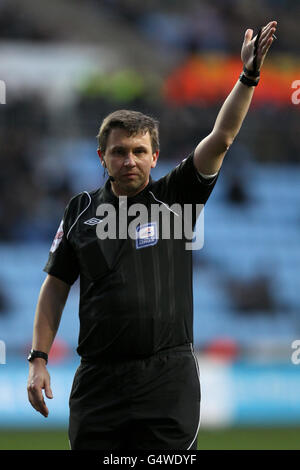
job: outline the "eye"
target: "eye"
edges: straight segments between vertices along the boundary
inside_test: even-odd
[[[115,155],[124,155],[125,151],[124,149],[119,147],[120,148],[116,148],[112,150],[114,151],[112,153]]]
[[[145,153],[145,149],[143,148],[137,148],[135,151],[136,154],[141,154]]]

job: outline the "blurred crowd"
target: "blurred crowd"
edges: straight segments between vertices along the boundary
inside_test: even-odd
[[[280,28],[280,40],[277,46],[278,50],[297,54],[300,32],[296,21],[300,13],[300,3],[293,0],[262,0],[258,1],[248,0],[239,1],[235,0],[187,0],[183,3],[179,0],[152,0],[148,2],[141,2],[137,0],[88,0],[84,3],[89,4],[95,15],[101,16],[104,12],[110,16],[118,18],[125,24],[135,29],[155,42],[178,48],[189,47],[191,43],[196,44],[200,51],[219,50],[230,52],[237,51],[237,42],[242,28],[253,27],[258,27],[266,22],[274,19],[278,20]],[[57,29],[41,27],[37,16],[32,18],[24,8],[20,8],[20,2],[8,0],[0,0],[0,38],[10,39],[42,41],[58,40],[60,28],[58,24]],[[81,4],[80,0],[65,0],[61,3],[70,3],[79,8]]]
[[[181,65],[192,56],[200,58],[209,52],[239,55],[241,41],[240,34],[248,27],[257,27],[270,19],[277,19],[279,23],[278,40],[275,53],[293,55],[297,50],[299,30],[295,20],[300,12],[300,3],[288,0],[240,1],[233,0],[203,1],[188,0],[184,3],[174,0],[143,2],[136,0],[87,0],[95,15],[105,14],[112,19],[116,18],[124,25],[143,37],[164,54],[176,51],[178,59],[177,65],[164,76],[155,73],[151,75],[132,69],[116,70],[110,74],[88,75],[79,88],[72,107],[56,115],[48,107],[45,97],[29,92],[19,93],[18,97],[10,96],[6,105],[0,107],[0,137],[1,141],[0,158],[1,170],[0,201],[0,241],[33,240],[49,240],[49,233],[53,232],[74,190],[67,172],[63,173],[63,165],[59,177],[50,177],[44,161],[56,148],[56,137],[62,138],[67,128],[68,139],[89,139],[96,144],[95,136],[104,116],[116,109],[124,108],[140,110],[160,120],[161,158],[177,162],[191,152],[200,140],[210,132],[224,98],[222,94],[214,96],[212,101],[207,98],[213,87],[208,83],[205,95],[202,87],[203,99],[180,102],[171,99],[174,87],[167,87]],[[265,163],[300,163],[300,142],[298,138],[299,107],[273,99],[252,107],[238,139],[239,148],[246,148],[247,158]],[[20,2],[1,0],[0,5],[0,40],[11,41],[29,41],[36,43],[61,40],[59,31],[39,25],[38,18],[30,15],[25,8],[20,8]],[[73,0],[74,7],[80,8],[80,0]],[[183,88],[177,87],[176,94],[180,96]],[[224,81],[219,79],[222,69],[218,71],[219,83]],[[231,165],[236,165],[236,157]],[[203,75],[202,84],[206,81]]]
[[[297,54],[300,33],[295,19],[300,15],[300,4],[292,0],[263,0],[259,1],[247,0],[240,1],[234,0],[187,0],[183,2],[179,0],[152,0],[148,2],[141,2],[137,0],[88,0],[95,10],[102,11],[104,7],[113,16],[117,16],[155,42],[177,48],[189,48],[191,44],[195,44],[200,51],[219,50],[227,52],[237,51],[237,39],[240,35],[241,28],[258,27],[267,21],[278,20],[280,27],[280,42],[278,50]]]

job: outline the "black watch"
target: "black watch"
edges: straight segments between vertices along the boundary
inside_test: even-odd
[[[258,70],[250,70],[246,68],[246,66],[243,67],[243,72],[249,76],[253,78],[256,78],[260,77],[260,71]]]
[[[246,75],[242,72],[239,78],[239,81],[243,83],[245,85],[249,87],[256,86],[257,86],[259,82],[259,78],[255,80],[250,78],[246,77]]]
[[[47,354],[43,352],[31,349],[31,350],[27,359],[30,363],[31,362],[36,358],[43,358],[46,362],[47,365],[48,361],[48,354]]]

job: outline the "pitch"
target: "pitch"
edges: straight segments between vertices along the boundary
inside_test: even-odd
[[[234,428],[218,430],[203,430],[199,432],[198,439],[198,450],[300,450],[300,428]],[[2,429],[0,432],[0,450],[69,450],[67,431],[58,429],[50,431],[38,430],[6,430]]]

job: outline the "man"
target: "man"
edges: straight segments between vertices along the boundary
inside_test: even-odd
[[[186,204],[205,204],[216,182],[223,159],[239,130],[249,107],[253,93],[259,79],[259,71],[274,37],[277,23],[273,20],[263,28],[252,40],[253,30],[246,31],[241,53],[244,71],[220,110],[212,132],[200,142],[193,153],[167,175],[156,182],[151,179],[150,172],[157,164],[159,152],[157,123],[152,119],[139,113],[124,110],[113,113],[104,120],[100,129],[98,153],[103,167],[107,169],[109,177],[104,187],[90,193],[84,192],[74,197],[70,202],[53,243],[45,270],[48,275],[41,289],[35,316],[32,349],[29,359],[28,398],[33,407],[47,418],[48,412],[42,393],[43,388],[48,399],[53,397],[46,363],[71,286],[80,275],[80,331],[77,351],[81,358],[81,363],[75,374],[70,397],[69,437],[71,449],[166,449],[196,449],[200,418],[200,388],[198,366],[193,350],[192,255],[186,248],[184,236],[176,238],[172,230],[169,239],[161,237],[160,223],[167,213],[175,223],[179,214],[171,208],[176,204],[182,207]],[[164,208],[164,215],[148,219],[146,223],[136,225],[132,239],[128,234],[135,203],[150,210],[155,203]],[[117,237],[103,236],[103,225],[109,226],[104,212],[112,208],[116,217],[112,231],[118,233]],[[126,237],[120,235],[124,227],[124,218],[119,217],[126,203]],[[196,214],[191,220],[194,227]]]

